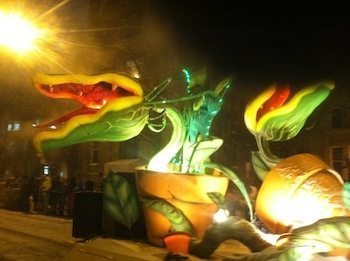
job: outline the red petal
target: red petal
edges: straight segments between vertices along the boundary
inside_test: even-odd
[[[83,107],[79,109],[71,112],[53,121],[46,123],[42,125],[38,125],[37,127],[42,128],[50,127],[50,126],[59,124],[64,122],[75,116],[79,115],[88,114],[93,114],[97,112],[98,110],[85,107]]]
[[[290,92],[290,88],[287,84],[286,86],[277,86],[277,87],[274,93],[260,108],[257,113],[256,121],[257,119],[257,121],[265,114],[270,111],[282,106],[285,102],[289,96]]]

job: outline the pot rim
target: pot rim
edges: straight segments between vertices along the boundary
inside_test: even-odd
[[[213,172],[214,174],[206,173],[193,173],[173,171],[165,172],[149,169],[147,169],[147,165],[142,165],[135,168],[136,174],[138,174],[144,172],[151,173],[157,175],[178,175],[196,177],[216,177],[227,178],[227,176],[223,175],[221,171],[217,169],[213,169]],[[220,173],[219,174],[215,174],[216,173]]]

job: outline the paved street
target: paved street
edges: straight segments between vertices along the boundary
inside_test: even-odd
[[[17,212],[13,212],[4,210],[0,210],[0,260],[11,260],[40,261],[49,260],[51,261],[62,260],[66,254],[74,246],[74,238],[71,237],[72,221],[67,219]]]
[[[75,239],[71,236],[72,232],[72,220],[63,218],[8,211],[0,209],[0,260],[10,261],[58,261],[63,260],[70,251],[69,260],[90,260],[131,260],[163,260],[167,252],[165,249],[153,247],[147,244],[137,243],[130,241],[125,241],[99,238],[92,241],[79,244],[75,243]],[[193,256],[191,260],[200,260]]]

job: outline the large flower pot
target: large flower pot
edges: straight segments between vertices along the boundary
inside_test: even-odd
[[[213,215],[217,212],[218,208],[207,195],[208,192],[218,192],[225,196],[228,185],[229,179],[221,175],[194,175],[175,173],[162,173],[148,170],[144,168],[138,168],[136,177],[138,193],[142,201],[143,198],[154,199],[161,199],[166,201],[182,211],[194,228],[194,232],[193,237],[202,238],[208,226],[213,223]],[[171,232],[171,225],[168,219],[161,213],[150,208],[144,207],[144,213],[148,238],[150,243],[159,246],[163,246],[163,240],[164,236]]]
[[[299,154],[287,158],[278,163],[267,175],[259,191],[256,201],[256,214],[268,229],[274,233],[284,233],[291,229],[311,224],[320,219],[338,216],[349,215],[342,201],[342,191],[343,183],[340,175],[333,170],[317,157],[310,154]]]

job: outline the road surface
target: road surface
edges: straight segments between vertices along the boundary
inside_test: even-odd
[[[65,255],[73,248],[75,242],[71,235],[72,227],[72,220],[68,219],[52,217],[47,216],[2,210],[0,210],[0,260],[46,261],[48,260],[53,261],[63,260]]]

